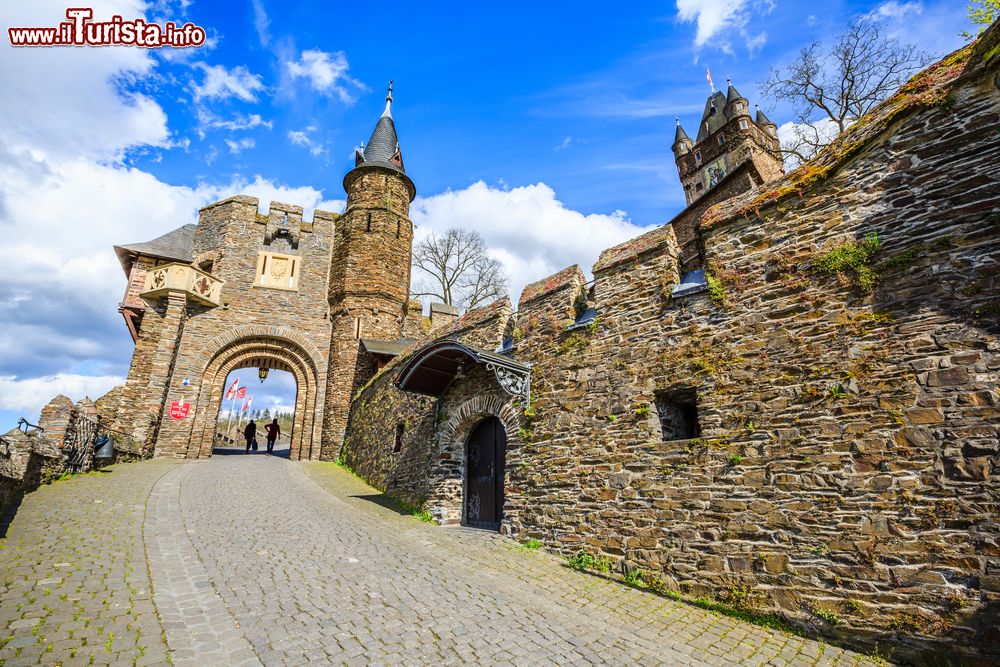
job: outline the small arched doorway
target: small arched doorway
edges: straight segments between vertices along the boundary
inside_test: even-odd
[[[503,517],[504,493],[504,472],[507,438],[505,429],[501,421],[494,415],[483,420],[473,429],[466,444],[465,505],[465,525],[498,531]]]

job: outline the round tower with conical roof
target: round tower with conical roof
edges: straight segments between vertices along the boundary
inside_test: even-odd
[[[725,114],[727,119],[733,119],[742,116],[750,118],[749,107],[749,101],[736,90],[731,81],[727,79],[728,86],[725,107]]]
[[[693,142],[681,125],[679,118],[675,118],[676,124],[675,139],[672,145],[672,149],[675,155],[675,159],[685,155],[689,152],[693,146]]]
[[[362,338],[393,342],[401,337],[409,302],[413,226],[408,216],[410,204],[416,193],[413,181],[406,175],[391,108],[393,99],[390,81],[385,108],[368,142],[355,153],[355,166],[345,177],[343,183],[347,196],[346,209],[336,223],[330,272],[329,293],[330,315],[333,330],[330,351],[321,458],[329,461],[337,457],[346,426],[351,395],[372,375],[361,354]]]

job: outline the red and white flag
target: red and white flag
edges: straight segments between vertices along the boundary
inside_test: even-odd
[[[228,389],[225,394],[225,399],[229,400],[233,399],[236,395],[236,393],[239,381],[239,378],[235,378],[233,383]]]
[[[246,400],[246,401],[241,409],[241,412],[244,412],[248,410],[252,402],[252,396]]]
[[[706,77],[710,85],[711,89],[714,94],[715,91],[714,84],[711,75],[710,70],[707,66],[706,69]]]
[[[247,387],[240,387],[236,392],[235,397],[238,398],[245,398],[246,396]]]

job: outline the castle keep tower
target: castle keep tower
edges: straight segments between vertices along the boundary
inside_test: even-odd
[[[344,187],[348,196],[346,209],[336,225],[329,286],[330,314],[333,330],[328,361],[338,370],[330,375],[326,397],[321,458],[328,461],[337,456],[346,426],[351,396],[373,372],[367,365],[367,356],[361,354],[361,339],[397,340],[401,337],[409,305],[410,274],[413,228],[408,215],[410,203],[415,196],[415,186],[406,174],[391,112],[392,87],[390,82],[385,109],[365,147],[355,153],[356,166],[344,177]]]
[[[687,204],[692,204],[721,182],[744,163],[752,162],[761,183],[773,180],[784,173],[779,147],[777,128],[758,108],[755,118],[751,117],[748,102],[729,81],[727,94],[715,90],[708,98],[695,140],[691,140],[678,120],[672,148]]]

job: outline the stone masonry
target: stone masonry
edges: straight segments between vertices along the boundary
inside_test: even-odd
[[[497,415],[508,432],[501,533],[540,541],[568,555],[583,550],[627,564],[684,593],[778,614],[809,630],[859,647],[891,647],[896,660],[985,665],[1000,661],[1000,501],[996,485],[1000,448],[1000,284],[1000,187],[996,175],[1000,158],[1000,26],[994,25],[982,39],[922,72],[811,162],[776,182],[726,200],[602,253],[590,285],[576,266],[524,288],[516,315],[504,304],[468,315],[433,337],[490,350],[508,346],[514,358],[530,364],[532,403],[506,392],[483,366],[461,370],[439,399],[401,392],[399,370],[426,345],[419,342],[383,369],[354,399],[343,455],[348,464],[376,486],[427,509],[441,522],[463,521],[464,442],[480,419]],[[706,289],[680,297],[672,295],[684,270],[706,268]],[[597,309],[596,321],[575,325],[587,308]]]

